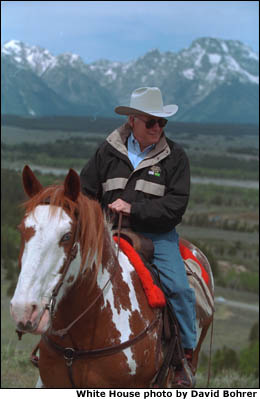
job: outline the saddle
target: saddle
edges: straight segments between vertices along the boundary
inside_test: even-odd
[[[213,277],[210,265],[205,255],[194,245],[188,241],[180,237],[179,244],[180,254],[181,254],[185,267],[190,287],[194,290],[196,298],[196,315],[199,322],[199,326],[202,327],[211,319],[215,310],[214,305],[214,286]],[[127,241],[134,249],[138,253],[147,269],[149,270],[156,285],[162,288],[159,280],[159,273],[155,264],[153,264],[154,246],[152,240],[143,236],[139,233],[134,232],[129,228],[122,228],[120,231],[120,237]],[[112,231],[114,238],[119,234],[118,229],[113,229]]]
[[[133,231],[129,228],[121,228],[120,233],[120,237],[126,240],[136,251],[144,261],[146,265],[146,263],[151,264],[153,259],[154,253],[154,247],[153,243],[151,239],[145,237],[139,233],[137,233]],[[119,235],[119,231],[116,227],[112,231],[113,236],[118,235]]]
[[[208,329],[213,319],[213,315],[215,310],[214,305],[214,287],[213,278],[209,262],[204,254],[195,246],[188,241],[181,238],[179,244],[181,255],[183,259],[190,287],[194,289],[196,300],[196,315],[199,325],[202,329],[198,343],[193,355],[193,367],[196,372],[198,362],[198,358],[202,343],[206,337]],[[145,266],[150,272],[155,285],[162,289],[159,272],[157,268],[153,263],[154,246],[152,240],[141,235],[141,234],[134,232],[128,227],[123,227],[120,231],[120,237],[127,241],[134,248],[141,258]],[[171,359],[170,363],[178,364],[180,357],[183,358],[183,351],[179,331],[178,323],[175,315],[174,310],[166,298],[166,305],[163,310],[163,338],[167,343],[177,337],[177,342],[179,357],[175,355],[175,359]],[[114,236],[119,234],[118,228],[114,228],[112,232]]]

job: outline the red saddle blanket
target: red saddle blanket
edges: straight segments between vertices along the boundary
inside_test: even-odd
[[[124,239],[120,237],[120,248],[123,252],[129,259],[131,263],[135,269],[140,279],[142,284],[149,303],[151,307],[164,307],[166,304],[165,296],[162,290],[154,283],[151,275],[149,270],[145,266],[140,256],[130,244]],[[184,261],[191,259],[196,262],[199,266],[201,271],[201,276],[207,285],[209,284],[209,276],[206,270],[198,260],[193,254],[190,249],[180,242],[180,252],[182,257]],[[115,235],[113,238],[115,242],[118,242],[118,237]]]
[[[155,284],[154,284],[153,280],[149,271],[145,266],[140,256],[130,244],[124,239],[120,237],[120,248],[129,259],[131,263],[135,269],[140,279],[142,284],[150,306],[153,307],[164,307],[166,304],[165,296],[161,289]],[[114,242],[118,242],[118,236],[113,236]]]
[[[201,271],[201,276],[207,285],[209,285],[209,276],[207,272],[200,262],[199,261],[193,254],[191,250],[187,247],[180,241],[179,246],[180,252],[183,260],[185,261],[189,259],[191,259],[196,262],[199,266]]]

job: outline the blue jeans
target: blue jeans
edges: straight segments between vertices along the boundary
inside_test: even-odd
[[[176,316],[179,323],[182,342],[183,347],[189,349],[194,349],[196,345],[196,321],[195,298],[194,290],[189,285],[184,264],[179,251],[179,237],[175,229],[167,233],[160,234],[148,233],[140,233],[145,236],[153,240],[154,248],[154,257],[153,261],[159,270],[163,289],[173,308]]]

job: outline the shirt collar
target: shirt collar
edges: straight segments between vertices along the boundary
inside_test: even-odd
[[[130,136],[131,137],[129,137],[132,143],[135,147],[135,149],[138,149],[140,153],[143,152],[147,152],[151,150],[155,147],[155,144],[153,144],[149,146],[148,146],[142,151],[141,152],[140,146],[138,141],[134,136],[132,131]]]

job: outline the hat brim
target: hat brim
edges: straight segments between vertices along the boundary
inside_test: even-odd
[[[176,104],[172,104],[163,107],[163,112],[145,111],[127,106],[119,106],[114,109],[114,110],[117,114],[124,115],[130,115],[134,114],[139,115],[143,115],[161,117],[165,118],[173,116],[178,110],[178,106]]]

